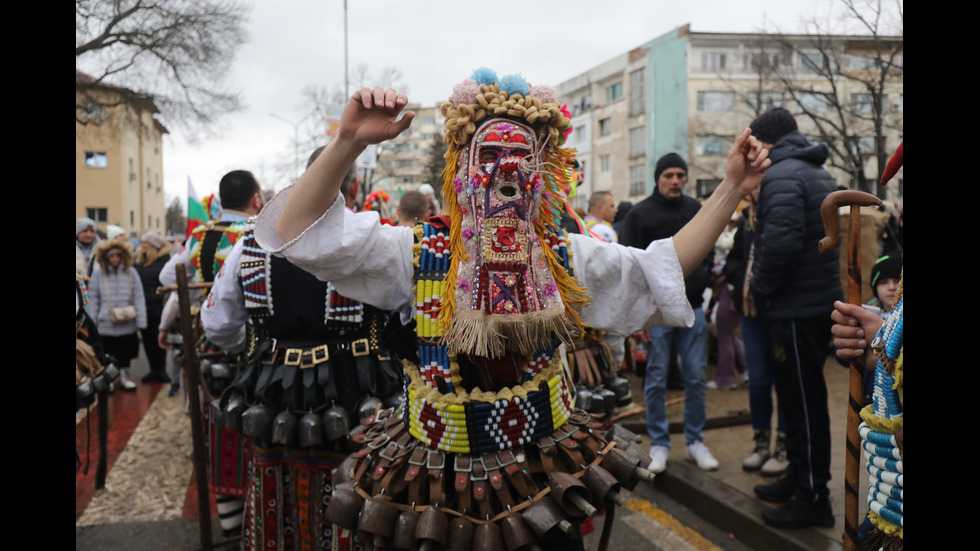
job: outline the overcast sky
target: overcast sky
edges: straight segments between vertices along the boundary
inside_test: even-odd
[[[817,15],[824,19],[832,8],[833,0],[570,0],[499,2],[465,2],[446,0],[347,0],[348,66],[368,65],[373,75],[388,66],[400,68],[410,101],[432,106],[447,99],[454,84],[470,76],[475,68],[486,66],[501,74],[520,73],[533,84],[557,84],[686,23],[696,32],[758,32],[777,28],[785,32],[800,32],[802,18]],[[251,40],[238,51],[229,86],[241,93],[247,109],[226,119],[220,136],[191,145],[177,131],[166,138],[164,149],[164,179],[168,202],[174,195],[186,199],[188,177],[201,197],[216,191],[221,176],[232,169],[253,170],[263,187],[280,189],[293,179],[288,167],[296,156],[293,123],[310,109],[302,94],[305,88],[342,86],[345,60],[344,0],[254,0],[248,28]],[[309,150],[297,152],[304,164]]]

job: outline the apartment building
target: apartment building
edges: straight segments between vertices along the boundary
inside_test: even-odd
[[[592,191],[610,190],[617,200],[639,201],[654,190],[653,171],[657,158],[674,151],[687,158],[689,169],[688,195],[707,197],[724,177],[725,157],[734,139],[761,111],[780,105],[796,113],[801,131],[813,140],[826,142],[838,153],[827,166],[841,185],[856,189],[861,181],[875,182],[880,158],[886,160],[902,139],[903,113],[902,38],[826,37],[818,48],[812,35],[779,36],[733,33],[694,33],[687,24],[557,85],[556,91],[573,113],[573,133],[567,145],[576,148],[585,178],[572,205],[583,207]],[[870,94],[864,83],[873,81],[879,68],[877,48],[887,50],[888,74],[877,94]],[[902,171],[887,189],[889,199],[900,200],[903,193]],[[881,97],[876,111],[874,95]]]
[[[426,173],[426,167],[430,161],[434,144],[442,142],[444,118],[439,107],[423,107],[419,104],[410,104],[405,107],[405,111],[415,111],[416,117],[409,129],[397,137],[378,146],[377,155],[377,168],[373,175],[374,183],[373,190],[385,190],[393,197],[399,197],[399,191],[417,190],[422,184],[429,183],[434,189],[441,190],[442,181],[433,181]]]
[[[135,238],[148,229],[165,230],[165,210],[163,184],[163,135],[169,132],[154,116],[158,111],[154,103],[125,89],[94,83],[92,78],[76,70],[76,217],[86,216],[93,219],[103,232],[108,224],[119,225]]]

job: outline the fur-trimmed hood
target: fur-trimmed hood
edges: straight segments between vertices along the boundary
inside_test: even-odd
[[[134,256],[131,246],[128,242],[117,240],[104,240],[100,242],[96,251],[96,261],[103,271],[108,271],[109,267],[108,255],[111,250],[117,249],[122,252],[123,259],[122,268],[127,271],[132,267]]]

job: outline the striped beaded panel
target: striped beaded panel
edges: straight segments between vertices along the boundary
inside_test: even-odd
[[[863,454],[867,461],[867,469],[869,476],[868,509],[890,523],[903,527],[904,501],[904,467],[900,452],[894,435],[872,430],[866,423],[862,423],[858,429],[862,439]]]
[[[530,443],[550,434],[571,417],[572,401],[566,379],[562,376],[560,366],[556,366],[546,381],[543,375],[537,390],[528,392],[524,397],[511,394],[509,398],[499,398],[491,402],[473,400],[463,403],[430,402],[410,386],[405,410],[410,433],[428,446],[452,453],[474,454],[506,449]]]
[[[242,238],[244,239],[241,262],[241,278],[246,310],[253,317],[267,317],[273,315],[273,310],[271,298],[268,263],[268,255],[256,241],[254,233],[254,221],[249,220]]]
[[[440,343],[441,332],[438,327],[438,313],[444,288],[444,280],[449,269],[451,257],[448,245],[448,230],[437,228],[430,224],[423,224],[418,263],[414,276],[416,284],[416,331],[419,341],[420,375],[428,386],[435,386],[435,377],[440,377],[452,388],[451,367],[447,348]]]
[[[343,296],[336,290],[332,284],[328,284],[327,313],[327,317],[326,322],[331,325],[336,324],[349,324],[360,325],[364,320],[364,307],[362,303]]]
[[[893,363],[900,357],[903,345],[903,312],[904,298],[901,298],[887,318],[876,336],[875,340],[881,342],[881,351],[878,355],[875,372],[875,382],[872,401],[873,415],[886,419],[895,419],[903,416],[903,409],[898,391],[895,387],[895,378],[886,367],[885,361]]]

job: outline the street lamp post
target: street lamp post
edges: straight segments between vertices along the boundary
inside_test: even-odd
[[[300,165],[299,158],[299,145],[298,132],[299,126],[302,122],[302,120],[294,122],[287,119],[274,113],[268,114],[272,117],[287,123],[293,125],[294,129],[294,169],[296,172],[294,183],[299,180],[300,173],[299,169]]]

